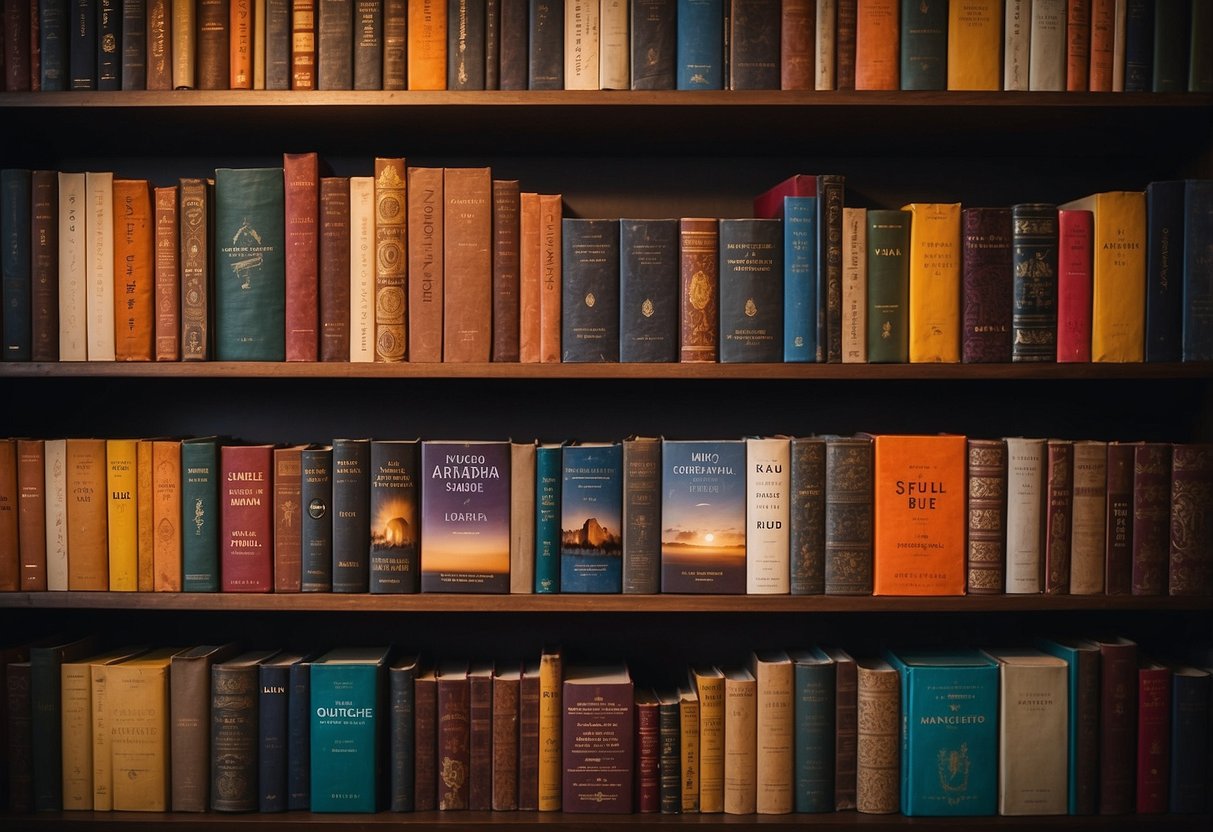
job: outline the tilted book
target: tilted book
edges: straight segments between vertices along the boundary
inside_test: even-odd
[[[662,450],[662,591],[689,593],[741,593],[745,591],[746,551],[745,444],[740,441],[686,441],[664,440]]]

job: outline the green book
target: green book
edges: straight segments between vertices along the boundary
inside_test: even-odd
[[[383,786],[382,739],[388,725],[384,682],[390,649],[386,647],[341,648],[330,651],[312,663],[310,673],[311,728],[310,745],[311,775],[311,812],[377,812],[386,791]]]
[[[787,651],[793,663],[794,776],[793,781],[795,811],[799,813],[835,812],[835,745],[836,667],[834,662],[821,648],[814,648]]]
[[[284,181],[282,168],[255,169],[217,169],[215,177],[215,297],[216,359],[222,361],[285,361],[285,256]]]
[[[188,592],[219,592],[219,534],[220,514],[218,481],[219,473],[219,443],[216,437],[201,437],[181,441],[182,544],[182,590]]]
[[[868,306],[868,358],[871,363],[908,363],[909,242],[911,217],[909,212],[890,210],[869,210],[867,230]]]

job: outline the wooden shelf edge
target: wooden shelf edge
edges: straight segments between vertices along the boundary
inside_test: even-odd
[[[552,613],[612,614],[711,613],[763,614],[784,613],[1016,613],[1096,611],[1205,612],[1213,610],[1213,597],[989,595],[910,597],[874,596],[630,595],[479,595],[441,594],[389,595],[318,593],[143,593],[137,592],[0,592],[0,609],[63,609],[183,611],[447,613],[478,612],[500,614]]]

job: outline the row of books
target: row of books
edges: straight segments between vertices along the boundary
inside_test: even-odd
[[[14,810],[345,812],[437,810],[777,814],[838,811],[929,816],[1200,813],[1207,810],[1211,676],[1207,669],[1149,661],[1131,639],[1043,639],[1034,647],[886,650],[881,657],[854,659],[843,649],[756,650],[736,665],[689,667],[682,685],[654,690],[634,682],[626,664],[567,664],[559,647],[528,661],[446,659],[433,664],[386,648],[339,648],[318,656],[278,649],[239,652],[236,644],[160,649],[129,647],[97,654],[96,639],[35,644],[0,653],[7,691],[9,804]]]
[[[1006,208],[963,208],[959,203],[913,203],[897,211],[845,207],[843,177],[795,175],[755,198],[755,218],[595,219],[564,217],[561,196],[522,192],[518,180],[494,180],[490,168],[409,168],[403,159],[377,159],[375,177],[321,177],[317,154],[286,154],[283,168],[218,169],[214,186],[198,178],[164,188],[103,173],[4,170],[2,204],[4,360],[180,360],[636,362],[804,362],[1213,361],[1213,288],[1206,251],[1213,236],[1213,180],[1152,182],[1145,191],[1105,192],[1062,205],[1028,203]]]
[[[970,0],[962,5],[914,0],[616,0],[160,0],[37,0],[5,3],[4,86],[9,90],[126,90],[217,89],[323,90],[734,89],[1213,91],[1213,16],[1204,3],[1170,0],[1009,0]]]
[[[565,443],[334,440],[331,445],[239,445],[214,438],[11,440],[0,442],[0,590],[411,593],[682,593],[888,595],[1026,594],[1213,595],[1213,445],[936,436],[861,435],[856,437],[759,438],[717,441],[632,438],[619,443]]]

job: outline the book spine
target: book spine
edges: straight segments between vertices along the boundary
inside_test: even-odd
[[[909,359],[909,301],[910,285],[909,274],[910,214],[902,211],[869,210],[867,234],[868,284],[868,320],[867,341],[869,362],[907,363]]]
[[[317,21],[316,0],[292,0],[291,27],[291,49],[290,90],[312,90],[317,88],[317,51],[318,41],[316,25]]]
[[[725,18],[722,0],[678,0],[676,16],[677,24],[675,65],[676,69],[676,88],[681,90],[700,89],[723,89],[725,77]]]
[[[728,21],[729,29],[726,39],[729,51],[728,62],[729,88],[735,90],[778,89],[780,84],[781,3],[777,0],[732,0],[729,6]]]
[[[47,587],[47,551],[45,531],[46,520],[45,445],[44,440],[16,440],[15,445],[14,476],[10,482],[16,487],[8,493],[17,495],[15,537],[18,542],[20,571],[18,585],[22,591],[44,591]]]
[[[220,571],[223,592],[270,592],[273,588],[273,508],[271,500],[272,476],[272,449],[269,445],[251,446],[224,445],[220,450]]]
[[[373,441],[370,453],[370,536],[369,579],[371,593],[413,593],[418,591],[418,466],[416,442],[389,442]]]
[[[679,737],[681,778],[680,783],[682,813],[698,813],[700,802],[700,749],[699,745],[700,711],[698,699],[680,687],[679,694],[680,733]]]
[[[493,361],[519,362],[520,218],[520,193],[518,180],[493,180],[492,259],[492,345],[491,356]]]
[[[678,287],[679,281],[678,220],[625,220],[620,220],[620,360],[626,362],[673,362],[678,360]]]
[[[491,721],[492,731],[491,808],[495,811],[512,811],[518,809],[519,709],[519,676],[516,669],[512,677],[508,678],[497,675],[493,677],[491,685],[492,704]]]
[[[500,89],[501,17],[501,0],[486,0],[485,5],[484,53],[485,59],[485,90],[491,90]]]
[[[302,523],[302,547],[301,590],[305,592],[332,592],[333,521],[331,508],[333,503],[333,452],[330,448],[304,449],[301,458],[302,472],[301,495]]]
[[[179,242],[180,234],[178,204],[178,186],[156,187],[154,194],[155,215],[154,256],[155,326],[155,360],[160,361],[175,361],[180,359],[180,336],[181,332],[180,305],[181,274],[179,256]]]
[[[0,242],[3,246],[3,253],[0,257],[0,271],[3,277],[0,292],[3,297],[3,361],[30,361],[32,349],[31,311],[31,213],[32,183],[30,170],[5,169],[0,175]]]
[[[1091,48],[1091,0],[1068,0],[1065,25],[1066,51],[1066,91],[1087,91],[1090,84]]]
[[[44,0],[38,4],[37,24],[38,42],[40,53],[40,70],[39,79],[41,91],[62,91],[68,89],[69,72],[69,44],[68,15],[70,6],[66,0]]]
[[[562,257],[563,245],[562,236],[563,208],[561,195],[540,194],[538,228],[539,250],[539,362],[544,363],[558,363],[561,358],[561,324],[563,279],[562,274]]]
[[[442,359],[451,362],[487,362],[490,358],[492,342],[492,228],[493,212],[491,171],[487,168],[448,168],[444,174],[444,230],[443,245],[444,275],[442,311]]]
[[[19,549],[19,512],[18,505],[19,495],[18,458],[15,440],[3,439],[0,443],[0,592],[13,592],[21,589],[21,553]]]
[[[524,90],[528,88],[529,63],[528,46],[529,20],[529,0],[501,0],[500,69],[499,88],[503,90]]]
[[[843,279],[842,286],[843,326],[842,363],[867,363],[867,357],[867,209],[857,208],[843,208]]]
[[[1104,815],[1132,813],[1134,809],[1136,759],[1135,746],[1137,737],[1136,716],[1138,712],[1137,646],[1131,642],[1101,643],[1098,764],[1098,813]]]
[[[954,363],[960,361],[960,204],[912,204],[906,207],[912,216],[910,232],[910,252],[909,358],[911,362],[941,362]]]
[[[794,595],[824,595],[825,589],[826,494],[826,445],[824,440],[815,438],[793,438],[790,444],[791,465],[790,494],[791,498],[790,525],[790,592]]]
[[[369,363],[375,359],[374,295],[375,285],[374,177],[350,177],[350,308],[349,313],[351,346],[349,356],[350,362]]]
[[[437,766],[441,776],[450,770],[470,772],[470,688],[465,669],[449,679],[445,674],[440,674],[437,682],[438,753]],[[440,776],[437,785],[437,807],[440,811],[469,809],[469,778],[450,778]]]
[[[1068,594],[1070,590],[1071,536],[1073,497],[1073,444],[1065,440],[1050,440],[1047,445],[1046,484],[1045,574],[1045,594]]]
[[[720,362],[778,362],[782,356],[783,330],[783,298],[782,229],[779,220],[753,219],[728,219],[719,221]]]
[[[562,779],[561,762],[561,732],[563,716],[562,695],[562,657],[558,651],[545,650],[541,656],[539,669],[538,766],[538,810],[542,812],[549,811],[560,811]]]
[[[155,287],[154,282],[154,213],[149,185],[146,180],[119,180],[113,182],[114,240],[114,299],[115,359],[150,361],[154,354]]]
[[[121,89],[122,71],[121,45],[122,41],[122,0],[99,0],[97,11],[97,89],[103,91],[117,91]]]
[[[863,438],[849,439],[827,439],[825,457],[825,595],[871,595],[873,583],[873,450],[871,441]]]
[[[785,197],[782,214],[784,226],[783,245],[784,327],[783,358],[784,362],[805,362],[818,360],[821,350],[818,343],[816,323],[818,303],[816,282],[818,274],[817,249],[817,213],[818,201],[816,197]]]
[[[156,91],[166,91],[172,89],[171,11],[171,0],[147,0],[147,23],[146,27],[147,67],[146,89]]]
[[[319,255],[319,161],[316,153],[285,154],[283,158],[285,189],[286,252],[286,361],[316,361],[318,357],[317,325],[318,321]]]
[[[136,472],[137,480],[136,501],[138,553],[137,558],[137,591],[142,592],[151,592],[154,588],[154,546],[155,526],[153,514],[153,439],[140,439],[136,445]]]
[[[819,202],[817,233],[818,241],[818,280],[817,301],[819,310],[824,310],[824,328],[821,324],[822,315],[819,311],[818,352],[828,363],[839,363],[842,359],[842,338],[843,318],[842,293],[843,252],[842,248],[843,228],[844,178],[840,175],[824,175],[818,177],[817,187]]]
[[[97,25],[98,5],[97,0],[70,0],[69,17],[70,44],[69,49],[69,90],[97,90]]]
[[[790,446],[788,438],[746,439],[746,483],[747,501],[746,570],[748,594],[785,594],[789,592],[790,570],[789,528],[790,524],[789,486],[791,473]]]
[[[369,440],[334,439],[332,449],[332,547],[331,582],[332,592],[363,593],[369,592],[370,502],[371,444]]]
[[[492,809],[493,787],[493,679],[491,673],[469,674],[469,758],[467,808],[472,811],[488,811]]]
[[[720,275],[718,258],[719,224],[715,219],[685,219],[680,220],[680,280],[681,284],[680,319],[680,361],[689,363],[716,362],[719,352],[719,305]]]
[[[285,812],[288,806],[287,777],[290,676],[290,665],[261,665],[259,670],[257,736],[258,740],[258,812]]]
[[[70,558],[68,562],[68,590],[108,590],[106,494],[106,452],[104,440],[72,440],[66,443],[66,493],[74,496],[67,503],[67,541]]]
[[[962,257],[963,263],[962,286],[963,311],[961,359],[964,363],[1004,363],[1011,360],[1012,270],[1012,222],[1010,209],[970,208],[962,212]]]
[[[406,56],[408,10],[406,0],[383,0],[383,51],[382,58],[383,90],[401,90],[406,88],[407,61]]]
[[[406,333],[405,328],[407,300],[406,288],[407,266],[405,242],[406,236],[406,197],[405,160],[401,158],[377,158],[375,164],[375,247],[376,251],[375,304],[375,316],[376,362],[399,362],[404,360],[406,352]]]
[[[33,810],[33,745],[32,712],[30,674],[31,670],[29,662],[15,662],[7,665],[5,675],[7,748],[5,758],[7,765],[7,808],[15,812],[29,812]]]
[[[254,0],[229,0],[230,6],[229,41],[229,77],[228,88],[233,89],[253,89],[254,83],[253,63],[254,35]]]
[[[781,89],[801,89],[806,90],[815,88],[815,48],[817,31],[814,0],[792,0],[781,4],[780,14],[779,85]]]
[[[414,168],[408,170],[408,202],[410,234],[408,240],[409,271],[414,277],[408,284],[408,357],[411,362],[440,362],[443,356],[442,347],[445,276],[444,246],[445,242],[445,185],[444,168]]]
[[[1115,13],[1117,0],[1091,0],[1089,90],[1093,92],[1113,92],[1113,57],[1115,49]]]
[[[486,10],[484,0],[448,0],[447,57],[447,90],[485,90],[485,20]]]
[[[353,57],[353,89],[358,90],[379,90],[383,88],[383,17],[384,9],[382,0],[357,0],[355,11],[355,23]]]
[[[310,724],[311,714],[310,691],[310,664],[305,660],[290,665],[289,680],[287,731],[287,769],[286,782],[288,811],[307,811],[311,805],[310,744]]]
[[[536,450],[536,466],[535,575],[534,592],[540,594],[557,593],[560,586],[560,570],[562,450],[561,446],[541,447]]]
[[[1185,183],[1183,280],[1184,310],[1182,325],[1182,357],[1184,361],[1213,361],[1213,315],[1208,310],[1213,307],[1213,283],[1208,270],[1208,249],[1213,240],[1213,182],[1195,180]]]
[[[540,686],[538,666],[528,665],[524,670],[519,686],[519,742],[518,765],[518,811],[535,811],[538,807],[538,775]]]
[[[793,665],[785,657],[778,661],[754,661],[756,683],[756,727],[757,739],[756,794],[755,809],[758,814],[788,814],[794,809],[794,770]]]
[[[969,594],[1002,594],[1004,586],[1006,550],[1007,444],[1001,440],[968,439],[967,444],[968,466],[968,483],[967,588]]]
[[[1070,594],[1104,594],[1106,528],[1107,449],[1105,442],[1085,441],[1074,443],[1073,502],[1071,521],[1071,553]]]
[[[344,362],[350,360],[351,257],[350,179],[345,177],[322,177],[320,181],[319,201],[319,359],[326,362]]]
[[[613,220],[564,218],[562,222],[561,241],[562,248],[561,265],[561,360],[566,363],[583,362],[618,362],[620,313],[619,288],[619,223]]]
[[[658,785],[659,809],[662,814],[677,814],[681,813],[680,768],[680,729],[678,705],[676,701],[670,702],[662,701],[658,708]]]
[[[46,518],[45,535],[47,557],[46,570],[46,588],[50,591],[62,591],[68,589],[67,534],[66,439],[44,441]]]
[[[566,0],[564,23],[564,89],[577,90],[596,90],[600,88],[600,47],[601,11],[597,0]]]
[[[543,2],[539,0],[529,0],[530,13],[529,44],[529,90],[559,90],[564,88],[564,4]]]
[[[1029,90],[1029,40],[1032,14],[1031,10],[1032,0],[1009,0],[1005,3],[1004,34],[1003,90],[1025,91]]]
[[[31,361],[58,361],[60,356],[59,309],[59,208],[58,177],[55,171],[32,171],[31,180]]]
[[[1188,0],[1156,0],[1154,7],[1153,92],[1181,92],[1187,89],[1187,65],[1189,37],[1190,7]]]
[[[181,443],[173,440],[157,440],[152,443],[152,516],[154,529],[152,547],[152,587],[154,591],[180,592],[182,588],[182,510]]]
[[[900,774],[899,732],[901,708],[898,673],[883,662],[873,662],[872,664],[862,663],[857,667],[857,721],[858,727],[856,793],[856,810],[862,813],[883,814],[896,813],[901,807],[899,790]]]
[[[1213,567],[1209,553],[1213,551],[1207,519],[1213,509],[1213,445],[1173,445],[1171,491],[1171,524],[1168,579],[1169,595],[1205,595],[1213,593]]]
[[[1056,360],[1058,245],[1058,211],[1053,205],[1023,204],[1012,207],[1012,233],[1014,278],[1013,285],[1012,330],[1012,360],[1023,362]]]
[[[676,0],[634,0],[630,5],[629,35],[630,39],[631,90],[675,89],[676,32]]]
[[[1137,672],[1138,690],[1137,705],[1136,768],[1135,777],[1136,789],[1135,812],[1139,815],[1164,813],[1168,811],[1168,788],[1170,784],[1172,697],[1172,671],[1168,666],[1140,667]]]
[[[520,205],[519,234],[520,238],[519,267],[519,361],[526,363],[537,363],[540,359],[540,311],[541,285],[540,273],[539,194],[520,192]]]
[[[813,813],[831,812],[835,810],[834,773],[835,735],[834,726],[836,673],[833,663],[808,664],[797,661],[794,668],[793,707],[795,734],[793,771],[795,794],[794,812]]]
[[[1148,223],[1146,246],[1147,272],[1145,360],[1149,362],[1173,362],[1181,360],[1184,307],[1183,301],[1184,225],[1184,183],[1179,181],[1149,183],[1146,190]]]
[[[659,440],[633,439],[623,441],[623,579],[622,590],[624,594],[657,594],[660,590],[660,562],[661,448]]]
[[[1150,92],[1153,87],[1153,46],[1154,4],[1149,0],[1129,0],[1126,17],[1124,87],[1125,92]]]
[[[1067,0],[1034,0],[1031,4],[1031,25],[1029,39],[1029,89],[1033,91],[1064,91],[1067,85],[1068,47],[1066,35]]]
[[[388,672],[389,688],[389,770],[388,774],[390,810],[399,812],[414,811],[414,757],[415,749],[414,726],[416,718],[414,704],[414,685],[416,677],[416,664],[391,667]]]
[[[446,89],[448,10],[448,0],[419,0],[408,3],[407,41],[407,89],[440,90]]]
[[[1131,593],[1135,595],[1163,595],[1167,593],[1168,554],[1171,508],[1171,451],[1168,445],[1157,443],[1142,443],[1134,447],[1132,497]]]
[[[316,57],[316,90],[353,90],[353,55],[354,47],[353,32],[354,0],[317,0]]]
[[[59,359],[65,361],[87,361],[87,340],[86,323],[88,315],[86,265],[89,240],[86,229],[87,193],[85,174],[59,173],[59,270],[58,277]]]
[[[1093,214],[1089,211],[1060,210],[1059,215],[1057,310],[1057,344],[1056,361],[1061,362],[1089,362],[1091,358],[1091,311]]]
[[[61,668],[66,656],[62,646],[30,649],[30,664],[29,687],[32,745],[32,807],[35,812],[59,812],[62,808],[62,727]],[[10,760],[11,771],[21,764],[19,760]]]
[[[197,4],[191,0],[172,0],[171,22],[172,42],[172,78],[171,83],[173,89],[196,89],[196,57],[198,53]]]
[[[900,41],[900,90],[943,90],[948,88],[948,4],[921,3],[916,0],[901,0]]]
[[[265,19],[264,23],[265,35],[265,88],[269,90],[291,90],[292,50],[292,0],[265,0]]]
[[[91,697],[92,685],[91,665],[82,663],[68,663],[61,668],[61,715],[62,737],[63,804],[65,810],[93,810],[93,718]],[[0,771],[4,776],[3,782],[6,786],[10,783],[7,771]],[[6,741],[6,754],[11,752]]]
[[[414,688],[415,721],[414,736],[414,811],[431,811],[437,808],[437,773],[436,764],[438,721],[437,681],[432,671],[417,677]]]
[[[1131,444],[1112,442],[1107,445],[1107,476],[1105,546],[1105,593],[1109,595],[1127,595],[1131,593],[1132,575],[1132,542],[1134,467],[1135,446]]]
[[[122,21],[120,69],[120,82],[122,90],[147,90],[148,63],[147,48],[147,7],[144,0],[122,0]]]
[[[211,772],[211,792],[210,809],[214,811],[235,812],[256,811],[258,806],[258,665],[236,666],[219,664],[212,667],[210,720]]]
[[[855,30],[855,90],[899,90],[899,42],[900,38],[899,13],[900,0],[867,0],[857,6]]]
[[[212,254],[210,242],[211,218],[211,190],[206,180],[196,179],[183,179],[180,184],[181,192],[180,220],[181,284],[181,351],[183,360],[206,360],[210,358],[210,323],[211,315],[210,280],[212,272]]]
[[[227,0],[197,0],[197,62],[196,81],[198,89],[209,90],[229,89],[230,77],[230,6]]]
[[[1171,741],[1169,808],[1172,813],[1200,813],[1207,809],[1207,777],[1203,777],[1208,771],[1209,736],[1210,675],[1207,671],[1201,674],[1177,672],[1172,676]]]
[[[217,444],[213,441],[183,442],[181,450],[182,480],[182,514],[186,525],[182,548],[182,590],[186,592],[219,592],[219,538],[220,512],[218,478],[219,474],[219,454]]]
[[[635,703],[635,723],[636,727],[634,768],[636,777],[635,798],[636,811],[640,813],[657,813],[660,809],[660,733],[658,703],[654,700]]]
[[[1213,92],[1213,62],[1210,58],[1211,47],[1213,43],[1213,12],[1206,4],[1198,3],[1192,5],[1191,34],[1191,44],[1189,65],[1188,90],[1194,92]]]

